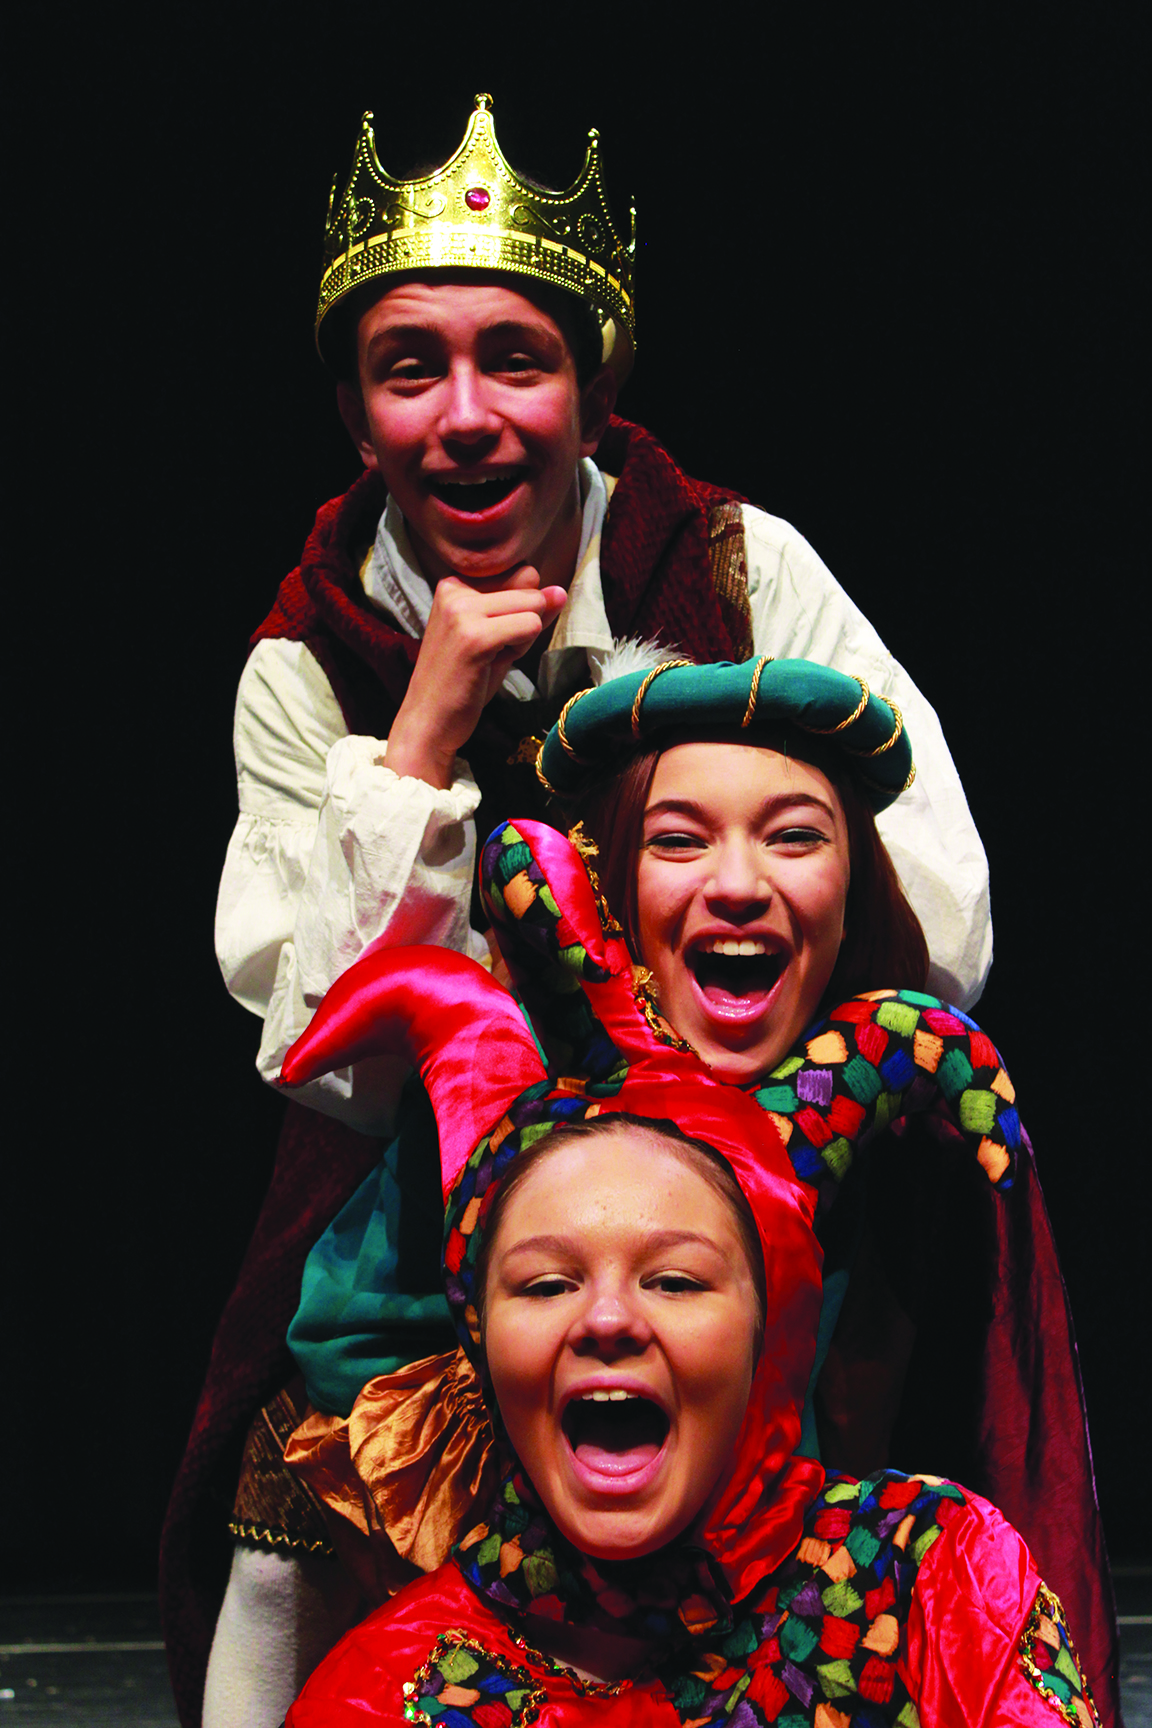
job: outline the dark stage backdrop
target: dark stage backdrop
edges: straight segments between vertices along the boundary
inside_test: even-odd
[[[330,176],[346,172],[360,111],[372,106],[384,163],[444,157],[458,142],[475,90],[489,89],[509,159],[555,185],[575,176],[589,125],[600,127],[616,211],[639,203],[639,359],[621,409],[653,429],[690,472],[730,484],[800,526],[938,708],[991,859],[998,956],[980,1016],[1004,1051],[1034,1138],[1076,1314],[1106,1522],[1120,1558],[1152,1540],[1124,1487],[1148,1417],[1140,1362],[1147,1304],[1146,898],[1143,524],[1135,511],[1133,208],[1137,41],[1118,9],[1015,16],[1018,9],[756,8],[707,5],[681,26],[661,9],[564,10],[564,35],[532,8],[191,3],[178,7],[56,8],[9,26],[23,99],[8,370],[30,387],[17,421],[22,478],[9,508],[8,683],[14,694],[8,931],[14,936],[4,1236],[10,1298],[5,1487],[9,1588],[143,1586],[153,1579],[158,1528],[210,1347],[269,1174],[280,1108],[252,1070],[258,1027],[224,995],[211,950],[215,885],[235,810],[229,722],[247,640],[297,556],[317,506],[358,473],[309,334]]]

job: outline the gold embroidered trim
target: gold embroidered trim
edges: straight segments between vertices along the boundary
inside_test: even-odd
[[[741,724],[741,728],[747,728],[752,722],[756,707],[761,679],[765,665],[771,662],[776,657],[769,655],[763,655],[758,660],[753,676],[748,703]]]
[[[637,741],[641,738],[640,725],[640,714],[642,702],[649,688],[656,678],[666,671],[680,667],[695,665],[694,660],[682,657],[671,659],[662,663],[650,671],[643,680],[636,694],[631,713],[631,724],[633,736]]]
[[[754,652],[752,618],[748,589],[746,548],[742,506],[731,501],[711,506],[708,513],[709,535],[709,557],[713,588],[733,644],[732,659],[741,664],[752,658]]]
[[[321,1538],[311,1539],[293,1534],[282,1528],[262,1523],[231,1519],[226,1527],[234,1540],[256,1545],[320,1555],[327,1558],[335,1558],[335,1551],[329,1542]]]
[[[545,737],[538,735],[529,735],[521,739],[515,750],[506,760],[506,765],[513,766],[530,764],[535,765],[545,741]],[[383,765],[382,761],[376,765]]]
[[[649,1028],[661,1042],[683,1052],[699,1056],[692,1045],[681,1037],[659,1011],[653,988],[653,975],[647,967],[640,965],[633,965],[633,995]]]
[[[563,1664],[532,1646],[521,1636],[513,1635],[513,1641],[529,1660],[537,1663],[551,1673],[568,1681],[580,1695],[606,1697],[619,1695],[633,1688],[634,1681],[629,1677],[616,1682],[601,1682],[586,1678],[573,1669]]]
[[[1086,1728],[1086,1723],[1101,1728],[1101,1720],[1068,1628],[1060,1599],[1042,1582],[1020,1640],[1019,1651],[1022,1670],[1035,1688],[1056,1711],[1069,1728]],[[1077,1700],[1066,1704],[1045,1682],[1044,1673],[1034,1662],[1034,1652],[1041,1635],[1041,1624],[1046,1619],[1059,1629],[1075,1667],[1082,1691],[1082,1709],[1077,1708]],[[1045,1638],[1044,1643],[1052,1649],[1050,1642]]]
[[[599,856],[599,848],[596,842],[584,832],[583,820],[568,831],[567,838],[584,865],[595,900],[602,932],[607,939],[624,935],[623,929],[613,914],[603,893],[598,873],[590,860]]]

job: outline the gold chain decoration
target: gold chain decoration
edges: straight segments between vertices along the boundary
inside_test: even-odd
[[[658,665],[645,676],[636,694],[631,713],[631,724],[633,737],[638,740],[641,736],[640,727],[640,714],[642,702],[649,688],[656,678],[666,671],[680,667],[695,665],[693,660],[684,657],[671,659]]]
[[[741,729],[747,728],[752,722],[756,707],[762,674],[765,666],[776,658],[770,655],[763,655],[758,659],[753,676],[747,707],[741,722]]]

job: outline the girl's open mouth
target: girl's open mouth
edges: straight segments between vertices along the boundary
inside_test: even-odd
[[[518,471],[487,479],[460,481],[439,480],[430,483],[430,490],[437,499],[451,508],[469,514],[479,514],[501,503],[519,485],[521,476]]]
[[[723,1015],[742,1014],[756,1011],[764,1005],[783,973],[787,958],[783,953],[766,951],[764,943],[748,939],[711,941],[704,946],[686,951],[685,961],[702,995],[711,1008]]]
[[[655,1403],[630,1391],[597,1391],[571,1400],[563,1414],[562,1427],[579,1467],[590,1476],[631,1477],[653,1464],[663,1448],[669,1429],[669,1419]]]

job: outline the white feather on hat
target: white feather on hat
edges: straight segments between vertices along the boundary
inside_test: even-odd
[[[680,648],[638,638],[613,639],[612,649],[588,658],[594,686],[599,687],[616,679],[639,672],[649,672],[675,658],[683,657]]]

